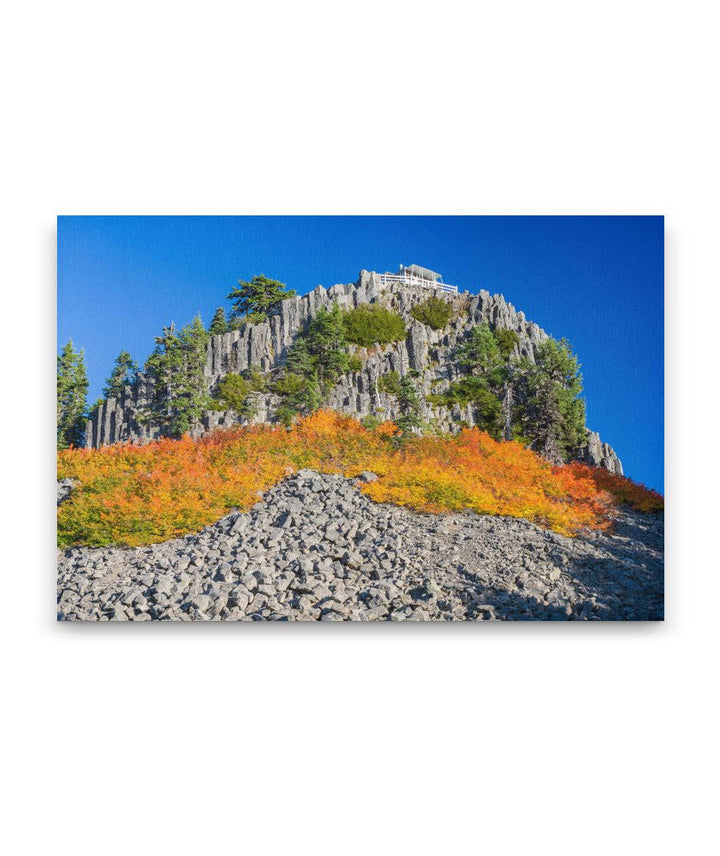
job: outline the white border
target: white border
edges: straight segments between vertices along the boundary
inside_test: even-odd
[[[714,659],[717,453],[713,419],[717,298],[717,164],[715,31],[700,2],[676,7],[614,0],[599,7],[567,2],[472,5],[385,2],[343,7],[330,2],[198,5],[129,2],[120,7],[73,1],[64,4],[30,3],[10,10],[1,60],[9,91],[5,116],[2,218],[6,367],[4,586],[6,840],[9,852],[180,854],[228,849],[299,853],[438,852],[566,853],[709,852],[711,775],[717,759]],[[265,627],[257,626],[57,627],[53,620],[52,474],[54,322],[54,218],[57,213],[661,213],[667,214],[668,603],[666,624],[638,626]]]

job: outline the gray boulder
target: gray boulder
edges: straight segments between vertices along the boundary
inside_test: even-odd
[[[58,506],[69,498],[77,485],[77,481],[69,478],[57,481],[57,504]]]

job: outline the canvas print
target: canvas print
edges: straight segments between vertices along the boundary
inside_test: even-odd
[[[57,616],[60,621],[318,621],[322,622],[651,621],[663,620],[663,218],[659,217],[108,217],[58,217],[57,497]]]

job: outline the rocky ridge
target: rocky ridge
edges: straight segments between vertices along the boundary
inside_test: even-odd
[[[208,392],[213,392],[224,375],[254,366],[265,372],[280,367],[299,332],[320,307],[336,301],[344,310],[366,303],[382,302],[402,314],[409,330],[405,341],[377,348],[355,348],[363,360],[362,370],[342,377],[326,402],[329,407],[360,419],[369,416],[392,420],[398,416],[395,396],[378,391],[378,378],[391,370],[402,376],[411,370],[418,372],[417,387],[422,396],[445,391],[460,375],[451,356],[456,346],[481,321],[515,330],[519,336],[517,352],[533,361],[535,349],[548,335],[500,296],[481,290],[476,296],[465,292],[451,298],[455,310],[453,319],[445,329],[436,332],[411,318],[410,307],[428,297],[428,289],[383,282],[379,274],[362,270],[357,283],[339,284],[327,289],[320,286],[305,295],[282,301],[280,313],[267,321],[210,338],[205,369]],[[126,387],[119,398],[112,398],[100,406],[86,427],[87,446],[96,447],[124,441],[146,441],[158,437],[158,428],[141,417],[154,395],[152,379],[141,372],[133,386]],[[457,431],[463,425],[474,425],[477,421],[474,405],[447,407],[434,405],[422,399],[422,419],[443,431]],[[578,459],[622,475],[622,464],[614,451],[593,432],[588,432],[588,441],[574,453]],[[206,411],[194,432],[196,437],[217,427],[235,425],[240,421],[234,411]],[[256,394],[254,402],[255,412],[252,423],[272,422],[278,399],[271,394]]]
[[[58,558],[58,620],[72,621],[223,620],[339,621],[532,620],[661,620],[663,616],[663,516],[645,515],[627,510],[619,511],[613,535],[589,532],[573,539],[551,533],[523,520],[463,514],[422,516],[398,507],[373,503],[359,491],[358,481],[374,479],[370,473],[354,481],[304,470],[274,486],[248,513],[233,513],[198,533],[175,540],[139,548],[75,548],[61,551]]]

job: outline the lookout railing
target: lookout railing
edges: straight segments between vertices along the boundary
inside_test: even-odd
[[[394,274],[385,273],[378,275],[383,285],[390,283],[397,283],[435,289],[447,293],[458,294],[458,287],[433,280],[411,275],[406,273]]]

